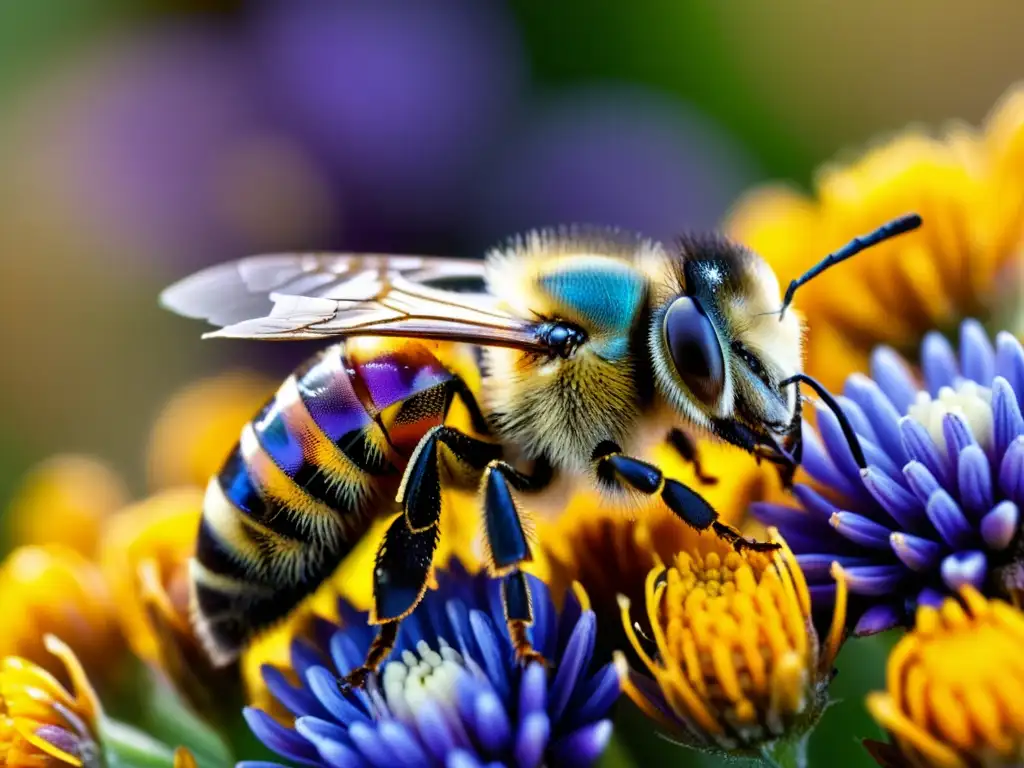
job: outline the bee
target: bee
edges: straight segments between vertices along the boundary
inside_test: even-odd
[[[616,231],[580,228],[532,232],[491,251],[483,261],[413,256],[315,253],[256,256],[206,269],[165,290],[163,306],[220,327],[205,337],[278,340],[331,338],[337,341],[290,375],[249,424],[218,474],[209,481],[190,577],[193,623],[212,661],[229,664],[254,635],[278,621],[327,577],[379,516],[395,514],[376,553],[370,622],[380,628],[363,664],[346,681],[359,686],[391,652],[401,620],[417,606],[429,583],[445,488],[456,483],[479,489],[490,570],[498,579],[510,636],[520,660],[540,659],[530,642],[531,596],[521,567],[532,558],[520,504],[541,498],[557,477],[592,483],[601,491],[658,498],[691,528],[712,531],[738,548],[765,550],[776,546],[743,538],[696,492],[638,456],[648,435],[661,435],[691,461],[697,458],[690,435],[702,431],[775,462],[791,475],[800,458],[801,400],[795,382],[817,384],[801,372],[801,320],[787,310],[798,287],[828,268],[876,243],[920,226],[920,217],[908,214],[849,244],[791,282],[780,305],[778,280],[762,257],[719,236],[687,236],[673,247]],[[458,406],[467,417],[466,428],[453,427],[451,413]]]

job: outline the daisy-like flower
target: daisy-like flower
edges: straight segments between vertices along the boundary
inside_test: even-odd
[[[46,649],[61,664],[62,676],[70,680],[70,690],[43,668],[21,657],[9,656],[0,660],[0,765],[16,768],[58,768],[65,765],[74,768],[103,768],[107,766],[145,765],[154,768],[198,768],[193,754],[183,747],[173,749],[130,727],[106,717],[96,693],[75,653],[64,643],[52,635],[45,635],[42,640]]]
[[[71,682],[72,691],[67,690],[54,676],[35,664],[21,657],[9,656],[0,661],[0,765],[16,767],[68,765],[89,768],[102,765],[98,733],[98,723],[101,713],[99,701],[80,663],[72,650],[53,636],[46,636],[44,642],[47,651],[54,656]]]
[[[429,591],[417,609],[403,622],[395,650],[380,670],[379,680],[365,691],[342,695],[337,680],[362,662],[374,634],[365,614],[340,601],[341,626],[322,621],[315,645],[296,640],[292,648],[292,684],[285,673],[269,665],[264,671],[269,689],[295,717],[294,727],[285,727],[257,708],[245,710],[251,729],[266,745],[290,762],[315,766],[427,766],[465,768],[482,765],[527,767],[586,766],[595,763],[612,734],[608,713],[620,691],[619,677],[611,664],[592,671],[591,656],[595,640],[595,617],[582,590],[568,597],[561,613],[557,613],[545,584],[530,576],[535,618],[532,634],[535,647],[554,665],[550,671],[535,663],[523,669],[515,660],[502,612],[498,582],[482,574],[471,576],[455,561],[448,570],[436,572],[437,588]],[[256,768],[267,764],[241,763],[240,768]]]
[[[1019,86],[1002,99],[979,131],[959,123],[937,138],[912,129],[877,146],[850,164],[831,164],[820,170],[813,198],[778,185],[755,190],[739,203],[726,227],[728,233],[766,257],[783,282],[796,277],[825,255],[856,236],[900,215],[917,211],[925,222],[921,229],[879,245],[808,283],[798,292],[797,305],[810,319],[806,343],[806,369],[830,388],[838,388],[847,374],[865,369],[873,347],[886,343],[904,354],[914,351],[931,328],[951,332],[964,317],[979,317],[991,328],[1012,328],[1016,334],[1024,333],[1024,325],[1009,325],[1020,320],[1022,281],[1020,250],[1024,224],[1024,89]]]
[[[961,328],[959,356],[937,332],[926,337],[920,359],[924,382],[920,384],[905,361],[888,348],[879,348],[872,357],[872,379],[857,373],[848,379],[839,403],[857,440],[850,444],[837,417],[830,410],[818,409],[819,434],[805,424],[803,466],[818,486],[798,484],[793,490],[801,508],[769,504],[753,504],[754,515],[778,527],[794,549],[816,599],[827,605],[835,591],[828,569],[837,560],[847,573],[857,634],[869,634],[911,622],[917,604],[938,604],[943,596],[968,584],[988,594],[1023,594],[1024,568],[1021,556],[1020,515],[1024,500],[1024,419],[1020,413],[1024,387],[1024,348],[1010,333],[999,333],[994,346],[977,321],[965,321]]]
[[[915,628],[901,639],[890,654],[887,669],[887,691],[869,694],[866,707],[891,736],[893,744],[864,743],[879,763],[887,768],[1011,768],[1024,764],[1024,712],[1019,705],[1024,678],[1020,649],[1024,643],[1024,613],[1001,600],[988,600],[972,587],[963,587],[958,598],[948,598],[937,608],[926,605],[918,610]]]
[[[60,676],[65,669],[45,647],[43,638],[48,633],[58,634],[71,638],[75,651],[89,670],[96,672],[112,671],[111,664],[121,643],[112,600],[99,568],[78,552],[63,545],[54,544],[46,546],[22,546],[9,553],[0,566],[0,603],[4,616],[4,628],[0,635],[0,656],[20,656]]]
[[[787,764],[802,765],[806,737],[828,703],[827,689],[843,634],[845,598],[841,569],[836,569],[840,588],[831,630],[822,644],[810,616],[810,597],[805,580],[786,543],[770,530],[770,538],[783,546],[775,553],[737,552],[714,535],[701,534],[667,564],[653,568],[646,580],[645,603],[650,639],[636,631],[627,597],[620,598],[623,625],[646,670],[626,672],[626,661],[620,654],[616,661],[625,678],[624,691],[655,723],[685,744],[702,750],[724,752],[734,756],[761,756],[775,763],[786,755]]]
[[[165,405],[152,428],[147,455],[149,480],[152,487],[158,489],[186,486],[205,487],[210,477],[216,473],[239,438],[243,425],[255,416],[273,392],[276,384],[272,379],[245,371],[230,371],[191,383],[180,390]]]
[[[102,527],[107,519],[128,501],[128,493],[121,478],[106,464],[92,457],[72,454],[52,456],[31,469],[22,479],[3,515],[10,527],[11,540],[16,545],[41,544],[63,544],[89,557],[94,556]]]

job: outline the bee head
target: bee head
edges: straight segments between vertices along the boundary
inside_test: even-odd
[[[796,389],[781,382],[801,370],[801,325],[792,311],[780,319],[781,297],[777,278],[765,262],[753,252],[715,235],[681,239],[678,251],[670,256],[664,276],[654,293],[649,342],[658,388],[667,401],[688,420],[712,430],[721,420],[738,421],[758,433],[785,434],[792,422],[796,401]]]

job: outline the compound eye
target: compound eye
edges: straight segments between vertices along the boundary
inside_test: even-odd
[[[718,402],[725,385],[725,365],[722,350],[711,322],[698,302],[690,297],[683,296],[676,299],[669,308],[664,319],[664,331],[668,349],[674,364],[682,380],[694,395],[706,405],[713,406]]]

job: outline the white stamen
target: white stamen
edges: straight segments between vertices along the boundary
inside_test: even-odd
[[[465,664],[461,655],[442,640],[439,650],[434,650],[423,640],[417,644],[416,653],[410,650],[403,651],[400,661],[391,661],[384,666],[380,677],[383,694],[388,707],[395,718],[411,724],[414,720],[414,712],[421,706],[455,706],[457,677],[465,671]]]
[[[918,393],[916,401],[908,410],[908,415],[924,425],[940,450],[946,450],[946,443],[942,428],[943,418],[948,413],[958,414],[965,419],[979,445],[986,449],[991,447],[993,424],[993,416],[991,404],[992,394],[990,389],[982,386],[972,380],[962,380],[953,387],[942,387],[939,391],[937,399],[933,399],[928,392],[922,391]]]

